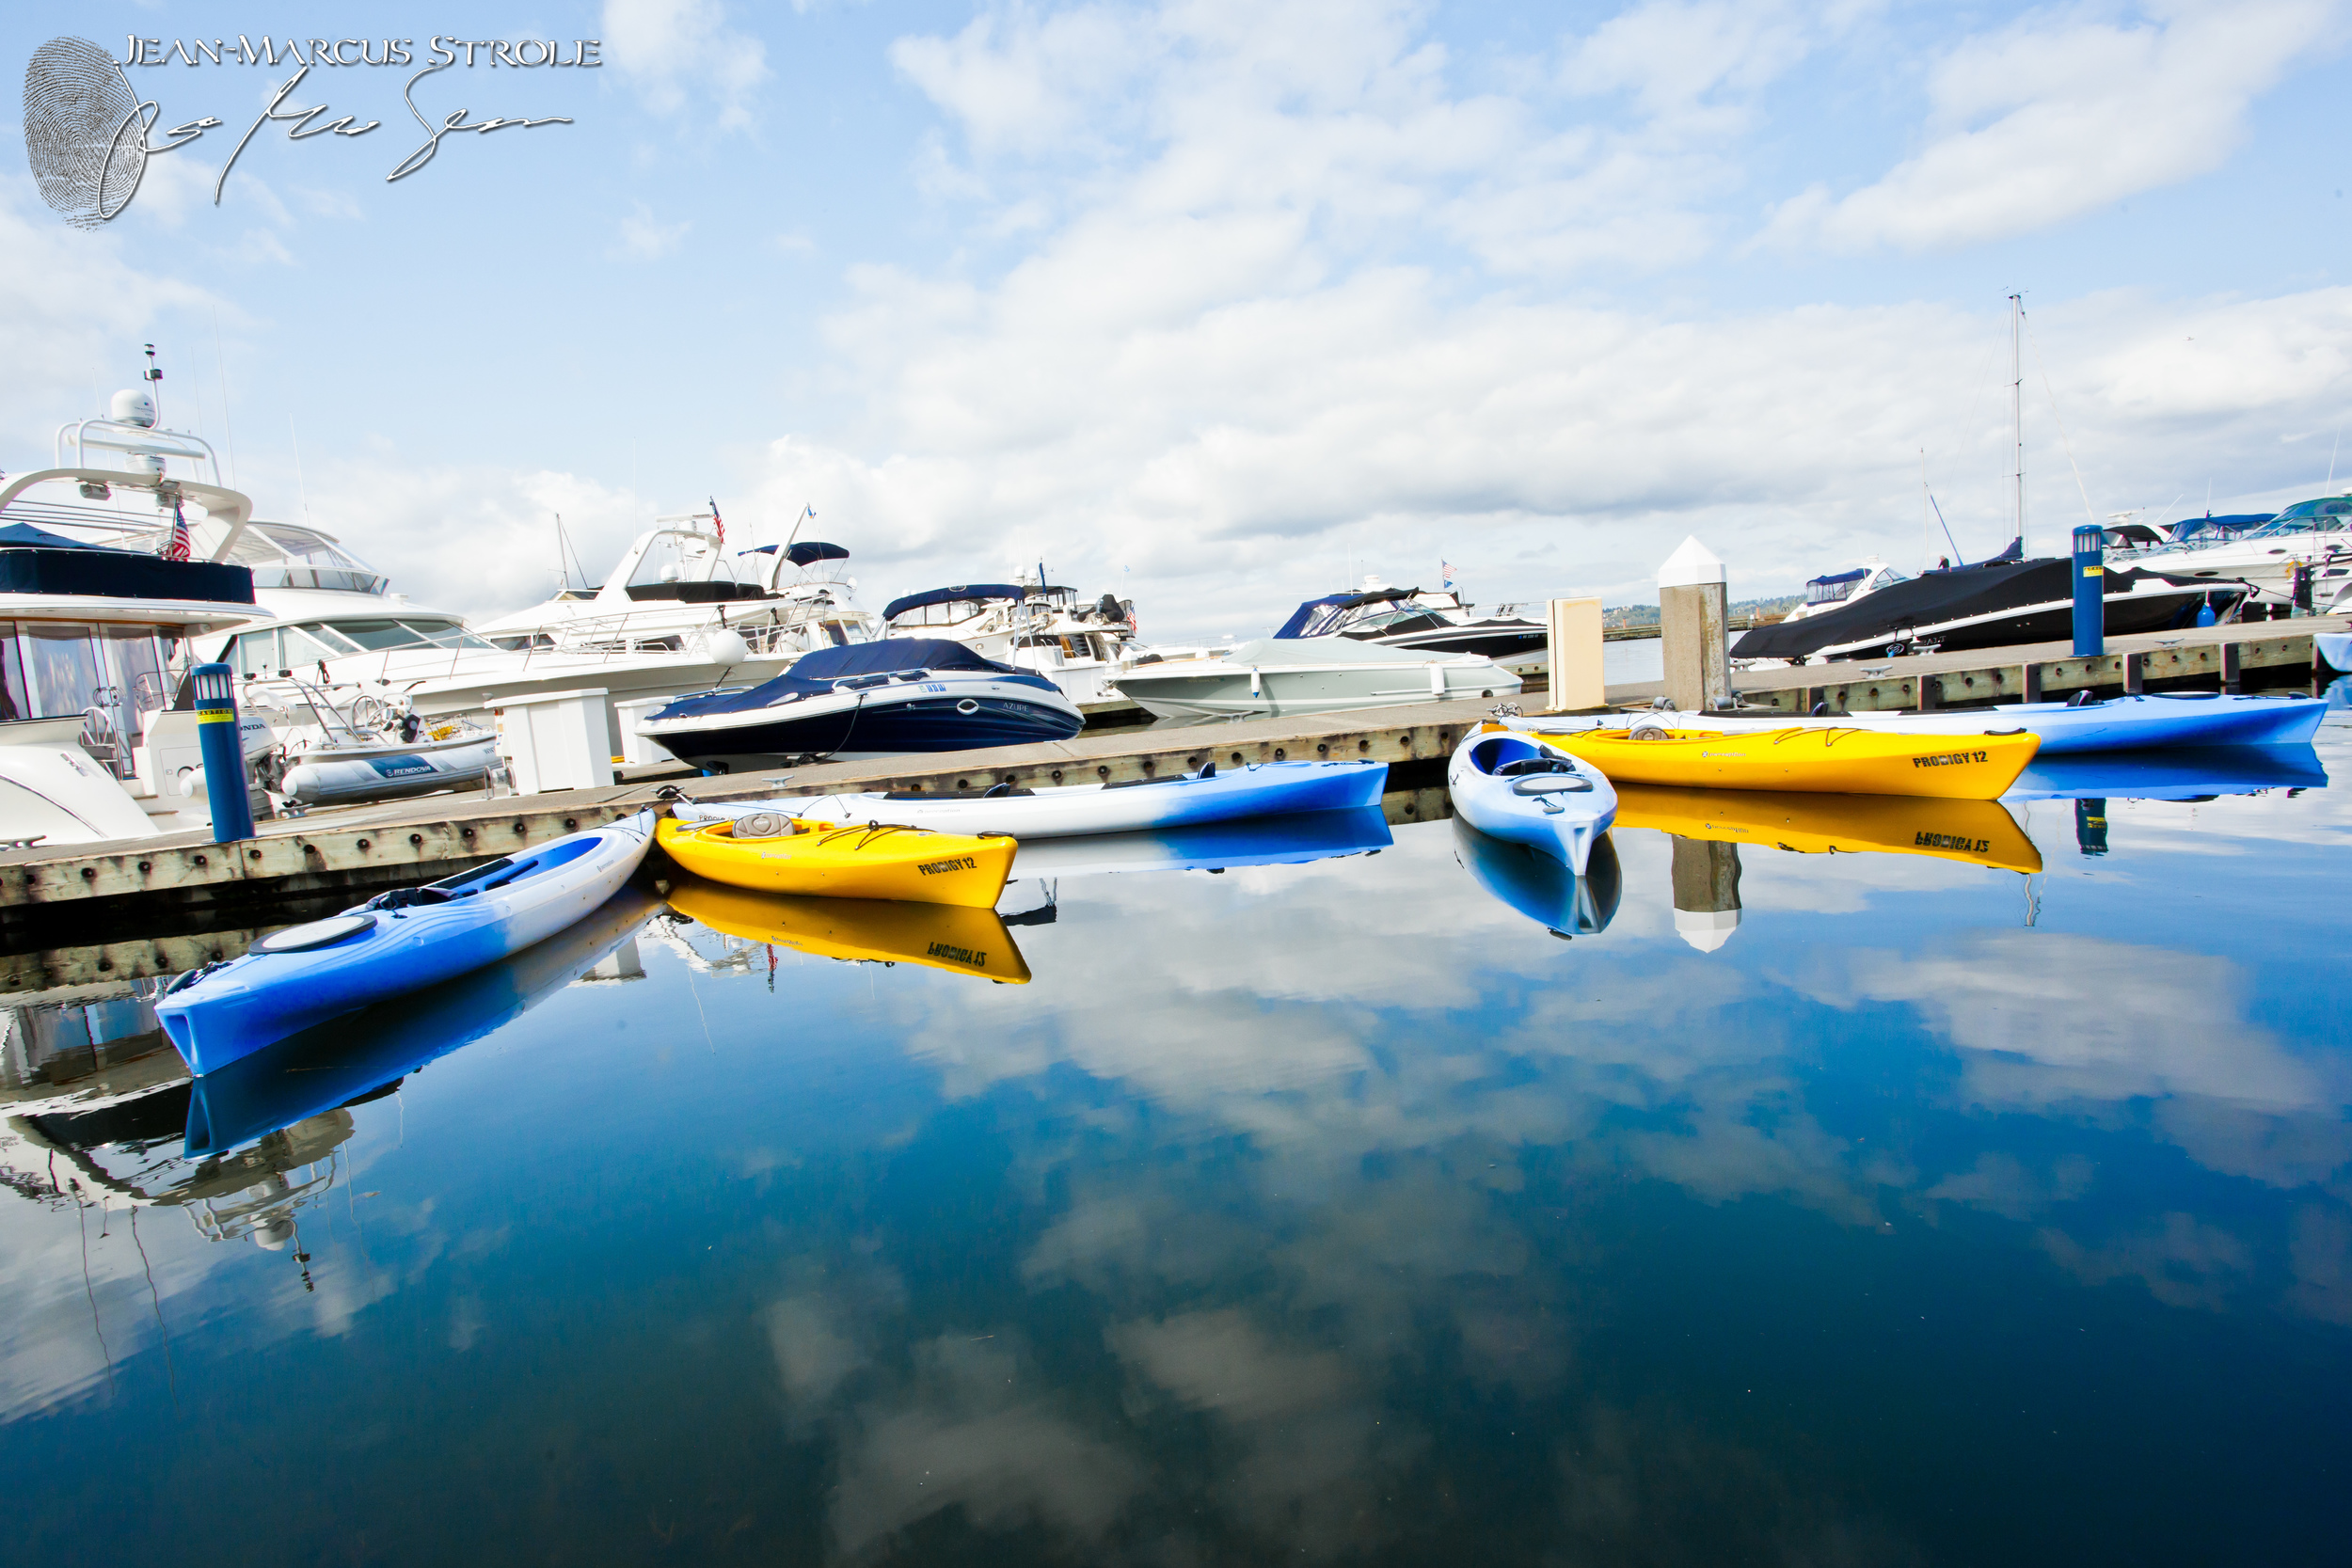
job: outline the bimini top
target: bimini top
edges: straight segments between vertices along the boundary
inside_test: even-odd
[[[105,547],[50,532],[28,524],[15,523],[0,527],[0,547],[26,547],[88,549],[100,549]]]
[[[1806,586],[1810,589],[1846,584],[1858,583],[1867,576],[1869,568],[1857,567],[1841,573],[1826,574],[1808,579]]]
[[[892,620],[908,611],[931,606],[964,601],[984,602],[1008,600],[1020,603],[1031,591],[1023,585],[997,583],[980,583],[955,586],[907,595],[892,601],[883,610],[883,620]]]
[[[1411,599],[1421,592],[1418,588],[1410,589],[1389,588],[1366,593],[1343,593],[1327,595],[1302,603],[1288,621],[1273,634],[1276,640],[1289,640],[1303,637],[1310,623],[1317,619],[1317,612],[1327,608],[1337,612],[1372,604]]]
[[[835,682],[866,676],[917,675],[926,671],[944,670],[992,672],[1036,685],[1039,678],[990,660],[961,642],[933,639],[886,638],[876,641],[818,649],[801,657],[788,672],[745,690],[685,697],[652,715],[656,720],[749,711],[770,705],[790,695],[805,697],[832,692]]]

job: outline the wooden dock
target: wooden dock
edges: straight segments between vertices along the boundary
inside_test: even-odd
[[[1301,717],[1090,730],[1067,742],[805,768],[779,774],[639,776],[610,788],[515,798],[459,793],[265,822],[254,839],[221,847],[201,833],[0,853],[0,956],[76,950],[87,955],[63,966],[77,978],[178,968],[207,933],[262,930],[387,887],[422,881],[656,804],[664,784],[709,800],[886,787],[950,791],[1005,783],[1032,786],[1155,778],[1201,767],[1294,759],[1372,758],[1391,764],[1393,790],[1436,788],[1454,744],[1495,706],[1486,701],[1454,701]],[[1742,705],[1790,714],[1912,708],[1962,706],[2074,693],[2203,686],[2311,689],[2327,673],[2315,666],[2312,633],[2344,628],[2343,619],[2307,619],[2113,640],[2102,659],[2078,660],[2061,644],[1734,673]],[[1660,690],[1655,683],[1610,688],[1612,705],[1645,705]],[[1539,712],[1542,688],[1532,683],[1520,706]],[[42,972],[34,962],[15,966],[20,976]]]

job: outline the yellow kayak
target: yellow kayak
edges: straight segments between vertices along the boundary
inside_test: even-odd
[[[1538,735],[1534,737],[1597,766],[1614,786],[1637,784],[1743,790],[1882,795],[1990,800],[2001,796],[2032,759],[2041,743],[2037,735],[1914,736],[1848,728],[1793,728],[1739,735],[1692,730],[1632,736],[1621,729]]]
[[[1994,801],[1786,792],[1678,789],[1654,785],[1619,785],[1617,826],[1653,829],[1679,837],[1811,853],[1881,852],[1932,857],[2029,874],[2042,870],[2042,856],[2004,806]]]
[[[666,816],[657,824],[657,842],[680,866],[708,879],[770,892],[819,896],[895,900],[985,909],[993,908],[1008,878],[1017,846],[1009,836],[975,837],[882,825],[781,819],[795,832],[755,837],[737,835],[738,821],[684,822]]]
[[[695,879],[675,886],[667,896],[672,909],[705,927],[747,940],[828,958],[914,964],[1015,984],[1028,983],[1031,973],[1004,924],[993,910],[892,901],[765,894]]]

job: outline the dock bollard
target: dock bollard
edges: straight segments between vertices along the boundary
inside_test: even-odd
[[[1727,586],[1724,563],[1692,535],[1670,556],[1658,574],[1664,693],[1678,711],[1692,712],[1729,705],[1732,696],[1727,658]]]
[[[2073,531],[2074,591],[2073,601],[2073,652],[2076,657],[2096,657],[2104,654],[2104,532],[2098,526],[2078,524]]]
[[[232,673],[230,665],[215,663],[198,666],[193,673],[200,751],[215,843],[230,843],[255,836]]]

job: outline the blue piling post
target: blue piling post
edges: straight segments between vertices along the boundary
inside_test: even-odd
[[[2075,657],[2096,657],[2104,654],[2104,531],[2100,527],[2086,524],[2073,530],[2073,651]]]
[[[254,837],[254,832],[232,673],[229,665],[216,663],[198,666],[194,672],[199,743],[215,843],[228,843]]]

